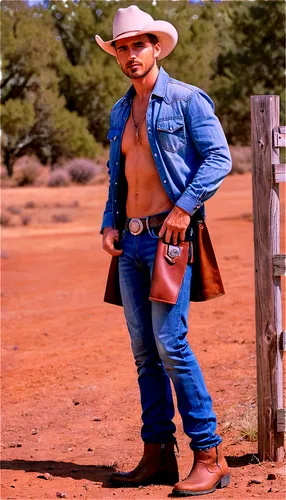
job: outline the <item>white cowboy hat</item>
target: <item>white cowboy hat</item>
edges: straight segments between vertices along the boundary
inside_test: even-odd
[[[161,45],[161,52],[157,59],[162,59],[168,55],[174,48],[178,39],[178,34],[174,26],[168,22],[159,20],[155,21],[154,20],[151,15],[141,10],[136,5],[132,5],[127,8],[119,8],[113,20],[113,39],[108,41],[104,42],[99,35],[95,35],[95,40],[102,49],[111,55],[116,56],[116,50],[111,44],[116,41],[125,38],[149,33],[156,35]]]

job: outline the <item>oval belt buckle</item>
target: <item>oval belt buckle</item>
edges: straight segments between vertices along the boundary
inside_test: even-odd
[[[131,234],[134,235],[139,235],[143,230],[143,222],[138,218],[132,218],[129,222],[129,223],[128,227]]]

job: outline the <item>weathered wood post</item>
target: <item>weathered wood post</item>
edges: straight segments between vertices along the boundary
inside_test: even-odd
[[[279,148],[285,144],[285,127],[279,127],[279,96],[261,95],[251,97],[251,110],[253,185],[254,253],[255,251],[255,300],[257,359],[258,431],[258,451],[260,459],[265,460],[283,461],[284,457],[285,407],[285,401],[283,401],[283,367],[282,358],[285,347],[285,335],[282,331],[282,320],[281,275],[285,274],[285,255],[279,255],[280,247],[280,225],[279,182],[285,182],[285,165],[281,165],[279,161]]]

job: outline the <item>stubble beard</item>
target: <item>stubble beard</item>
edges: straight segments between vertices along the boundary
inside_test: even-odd
[[[139,74],[136,74],[136,72],[133,75],[132,68],[133,67],[131,67],[124,69],[123,69],[121,65],[121,68],[123,72],[128,78],[132,79],[136,79],[143,78],[148,75],[148,74],[153,68],[156,63],[156,59],[157,58],[153,57],[153,60],[144,72]],[[137,66],[136,71],[140,70]]]

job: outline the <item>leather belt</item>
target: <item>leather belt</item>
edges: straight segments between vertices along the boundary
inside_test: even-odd
[[[160,214],[149,216],[142,218],[128,218],[125,220],[124,229],[129,232],[133,235],[138,235],[147,230],[156,228],[160,227],[163,223],[169,212],[165,212]]]

